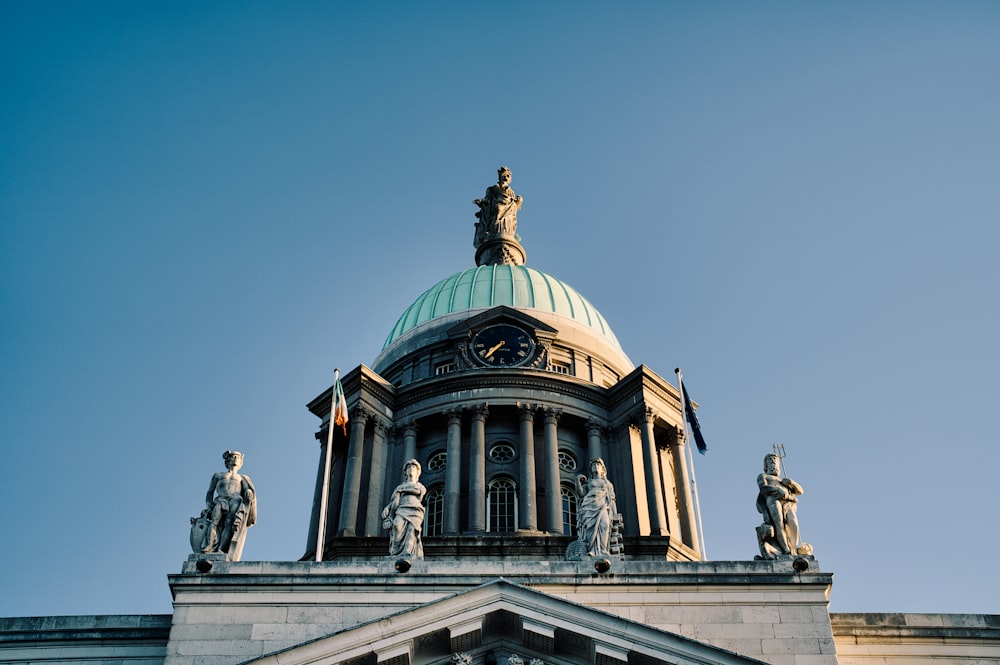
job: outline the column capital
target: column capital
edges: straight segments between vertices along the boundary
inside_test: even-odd
[[[585,425],[588,436],[603,436],[607,429],[606,425],[596,420],[596,419],[592,417],[587,420]]]
[[[372,416],[373,425],[378,436],[385,437],[385,436],[391,427],[391,422],[382,418],[373,415]]]
[[[628,432],[638,432],[639,427],[634,418],[629,416],[627,416],[617,421],[610,423],[607,429],[612,442],[613,442]]]
[[[404,438],[406,436],[413,436],[415,437],[419,429],[419,427],[415,420],[411,418],[405,421],[401,424]]]
[[[641,422],[652,424],[654,423],[658,416],[657,412],[653,408],[644,403],[642,412],[638,416]]]
[[[544,407],[543,411],[545,424],[557,424],[562,414],[562,410],[554,407]]]
[[[353,408],[350,412],[349,418],[361,424],[366,424],[368,420],[374,417],[375,413],[370,409],[364,406],[358,405]]]
[[[488,403],[483,403],[470,407],[471,412],[472,410],[473,419],[480,419],[485,420],[488,414]]]
[[[518,402],[517,407],[519,415],[521,421],[533,421],[535,412],[538,408],[537,406],[529,403],[524,403]]]
[[[461,409],[456,408],[452,408],[441,412],[443,416],[447,419],[449,426],[455,424],[460,424],[462,414]]]

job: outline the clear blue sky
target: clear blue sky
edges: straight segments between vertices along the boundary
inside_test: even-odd
[[[755,478],[772,442],[786,445],[789,474],[805,487],[798,515],[823,569],[834,572],[833,611],[1000,612],[1000,578],[990,572],[1000,544],[997,513],[1000,238],[1000,4],[993,2],[439,2],[7,2],[0,4],[0,342],[0,616],[170,612],[167,576],[187,558],[189,524],[227,447],[242,450],[260,496],[260,523],[249,533],[246,560],[296,560],[304,551],[317,459],[316,422],[303,405],[330,385],[333,370],[372,362],[400,312],[436,280],[472,265],[473,205],[503,163],[512,167],[528,264],[570,283],[605,314],[631,358],[670,379],[681,365],[712,450],[696,466],[710,559],[751,559],[756,550]]]

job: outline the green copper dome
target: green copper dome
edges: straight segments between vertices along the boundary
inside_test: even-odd
[[[385,342],[383,350],[408,332],[433,319],[461,311],[484,309],[502,305],[525,310],[535,310],[569,318],[595,331],[620,348],[618,341],[604,317],[572,287],[549,275],[522,265],[483,265],[462,271],[442,280],[425,292],[404,311]]]

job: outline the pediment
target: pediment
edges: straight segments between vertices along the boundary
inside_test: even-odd
[[[762,662],[681,636],[635,622],[500,579],[460,593],[246,662],[246,665],[518,665],[518,658],[525,665],[574,665],[586,663],[605,665],[662,665],[680,663],[697,663],[705,665],[748,665]]]
[[[454,326],[448,330],[448,336],[453,339],[466,337],[474,330],[497,323],[513,323],[531,329],[538,337],[551,338],[558,332],[555,328],[519,310],[504,305],[500,305],[469,318]]]

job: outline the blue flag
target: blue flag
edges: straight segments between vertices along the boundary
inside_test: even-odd
[[[685,385],[681,382],[681,388],[683,393],[685,408],[685,413],[687,420],[690,425],[695,441],[699,453],[704,455],[707,450],[707,445],[702,434],[697,416],[691,402]]]

